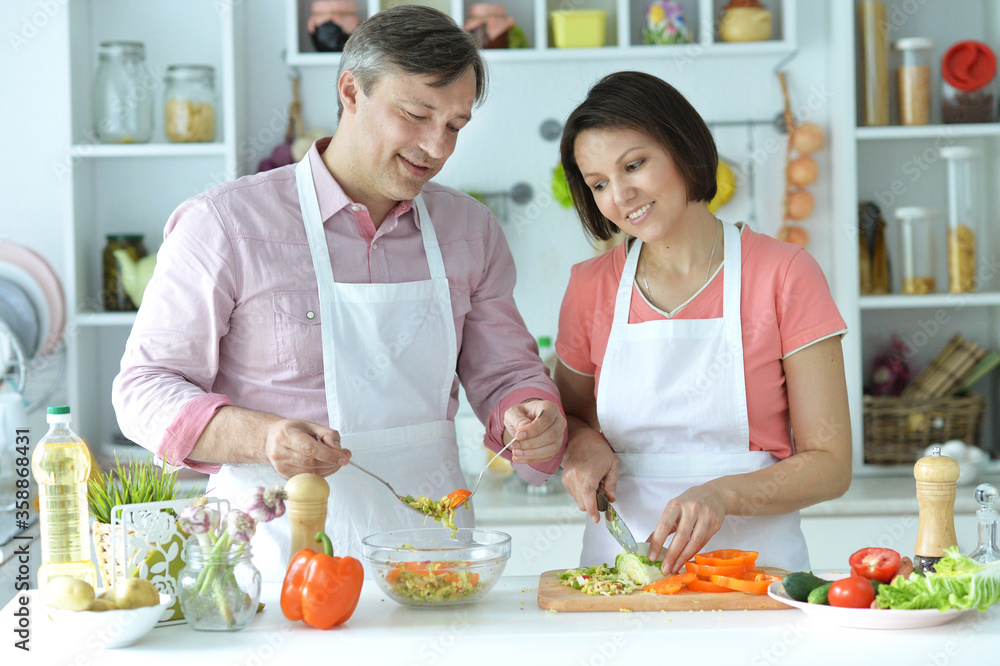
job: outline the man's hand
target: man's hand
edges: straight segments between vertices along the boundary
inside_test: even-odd
[[[558,454],[562,446],[566,427],[566,420],[556,405],[548,400],[532,399],[509,408],[504,415],[505,434],[514,440],[511,449],[513,462],[521,464],[539,463],[550,460]]]
[[[563,464],[562,482],[582,511],[586,511],[592,522],[599,523],[600,515],[597,509],[596,492],[599,485],[602,481],[610,500],[614,501],[618,475],[618,459],[603,435],[590,428],[581,428],[576,430],[570,440]]]
[[[297,474],[311,472],[323,477],[329,476],[348,463],[351,455],[350,451],[340,447],[340,437],[337,431],[308,421],[288,419],[281,419],[274,422],[268,427],[265,445],[265,453],[268,461],[283,478],[288,479]]]

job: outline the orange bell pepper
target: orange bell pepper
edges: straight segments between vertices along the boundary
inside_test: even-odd
[[[754,594],[766,594],[768,588],[771,583],[782,580],[781,576],[774,575],[761,571],[754,570],[743,573],[740,577],[719,576],[715,575],[711,576],[711,582],[718,585],[734,590]]]
[[[718,585],[707,580],[704,580],[700,579],[688,583],[688,588],[695,592],[714,593],[724,593],[733,592],[732,589]]]
[[[745,551],[733,549],[724,549],[697,554],[694,557],[695,564],[719,567],[720,566],[734,566],[738,565],[743,567],[744,571],[749,571],[755,568],[758,552],[754,551]]]
[[[451,507],[454,509],[458,508],[472,493],[466,489],[457,489],[447,496],[451,502]]]
[[[285,617],[294,621],[302,620],[311,626],[326,630],[348,620],[356,608],[362,588],[364,573],[361,563],[354,557],[333,557],[331,540],[324,532],[316,534],[315,542],[323,544],[324,552],[320,554],[304,547],[295,555],[290,564],[283,582],[280,598],[280,606]]]
[[[694,573],[684,573],[667,577],[643,586],[641,591],[653,592],[664,595],[675,594],[685,586],[698,579]]]
[[[695,573],[700,578],[707,580],[713,575],[732,576],[741,576],[746,570],[742,564],[719,566],[714,566],[706,564],[699,564],[694,561],[690,561],[684,564],[687,572]]]

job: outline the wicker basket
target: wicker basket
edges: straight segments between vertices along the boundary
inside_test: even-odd
[[[112,585],[112,561],[113,545],[111,524],[99,522],[95,520],[92,524],[92,531],[99,571],[105,589],[110,589]],[[120,576],[124,576],[125,564],[119,560],[117,569]]]
[[[922,455],[925,448],[930,445],[956,439],[973,446],[979,446],[985,400],[981,395],[932,399],[913,399],[905,398],[864,396],[864,460],[870,464],[912,464]]]

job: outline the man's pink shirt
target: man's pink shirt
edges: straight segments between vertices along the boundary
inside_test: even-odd
[[[187,459],[207,424],[222,406],[233,405],[327,425],[318,290],[296,191],[294,164],[219,185],[182,203],[168,220],[153,279],[149,282],[113,387],[113,400],[122,432],[169,463],[213,473],[220,468]],[[459,354],[447,415],[452,420],[458,409],[458,389],[460,378],[475,414],[487,424],[486,444],[495,451],[502,448],[503,416],[508,408],[533,397],[559,403],[558,393],[514,304],[515,266],[497,219],[473,198],[430,182],[422,191],[441,248],[450,285]],[[365,207],[352,203],[325,166],[321,156],[329,138],[317,141],[308,152],[336,281],[347,283],[394,283],[429,279],[429,271],[412,200],[399,202],[376,231]],[[538,485],[557,470],[565,450],[565,436],[561,453],[547,463],[515,466],[523,478]]]

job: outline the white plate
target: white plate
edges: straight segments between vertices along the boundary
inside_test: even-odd
[[[776,600],[803,611],[815,621],[834,626],[865,629],[906,629],[930,627],[945,624],[955,620],[967,613],[976,612],[975,609],[940,611],[936,609],[924,609],[908,610],[844,608],[798,601],[791,599],[784,590],[782,582],[778,581],[768,586],[768,595]],[[833,581],[848,577],[850,574],[839,573],[835,574],[821,574],[817,577]]]
[[[0,278],[10,282],[18,286],[26,293],[33,303],[39,325],[38,342],[35,350],[24,349],[26,360],[30,360],[41,347],[49,334],[52,325],[46,296],[40,285],[35,281],[29,273],[20,267],[11,263],[6,263],[0,257]]]
[[[51,265],[39,254],[30,248],[7,241],[0,241],[0,267],[14,268],[30,277],[25,283],[22,276],[15,280],[33,298],[40,321],[48,325],[42,327],[40,336],[42,340],[40,347],[40,354],[50,354],[55,351],[62,337],[66,319],[66,306],[64,293],[61,282]],[[11,275],[5,275],[9,280]]]

